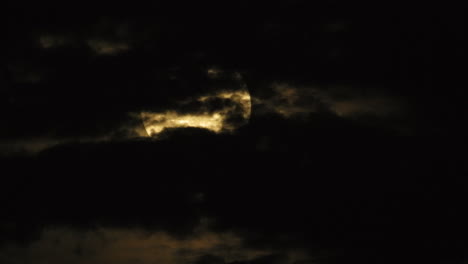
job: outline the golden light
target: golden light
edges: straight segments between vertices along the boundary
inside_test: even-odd
[[[165,128],[186,127],[196,127],[203,128],[217,132],[221,131],[223,124],[223,117],[218,113],[210,115],[208,114],[190,115],[184,114],[180,114],[174,111],[168,111],[170,112],[161,113],[143,112],[141,113],[145,126],[147,133],[151,136],[158,133],[162,132]]]
[[[203,95],[193,99],[186,100],[185,103],[195,101],[201,103],[202,107],[199,112],[189,113],[180,113],[175,110],[170,110],[162,112],[142,111],[141,115],[147,134],[151,136],[159,134],[166,128],[171,128],[194,127],[207,129],[216,133],[226,132],[235,130],[241,125],[247,122],[251,114],[251,97],[245,85],[242,85],[240,90],[230,91],[232,90],[225,90],[209,94]],[[204,105],[215,99],[221,99],[228,100],[232,103],[220,109],[213,112],[208,111]],[[241,114],[244,122],[237,124],[228,123],[228,118],[235,114]]]

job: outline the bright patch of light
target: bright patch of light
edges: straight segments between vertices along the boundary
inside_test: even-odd
[[[161,132],[166,128],[189,127],[193,127],[204,128],[216,132],[220,132],[223,127],[223,117],[218,113],[210,115],[208,114],[180,114],[174,111],[170,111],[168,112],[162,113],[142,112],[142,116],[147,132],[151,136],[157,134]]]
[[[214,94],[204,95],[192,100],[200,102],[203,104],[217,98],[230,100],[235,104],[227,106],[214,112],[203,111],[196,113],[179,113],[173,110],[162,112],[153,112],[147,111],[140,113],[147,133],[150,137],[151,136],[161,133],[166,128],[173,128],[192,127],[208,129],[216,133],[219,133],[225,131],[231,131],[237,128],[237,127],[227,123],[227,119],[236,111],[241,111],[242,117],[246,120],[251,116],[251,97],[247,90],[233,91],[222,91]],[[237,110],[235,109],[237,105]]]

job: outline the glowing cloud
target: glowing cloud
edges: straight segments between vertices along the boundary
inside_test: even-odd
[[[161,132],[166,128],[194,127],[207,129],[217,133],[231,131],[238,127],[241,123],[230,123],[228,119],[237,114],[241,114],[244,124],[248,120],[251,114],[251,97],[247,90],[243,89],[238,91],[222,91],[212,94],[204,95],[194,99],[187,100],[183,103],[199,102],[202,106],[199,111],[192,113],[180,113],[174,110],[162,112],[155,112],[145,111],[141,113],[141,117],[145,126],[147,134],[152,136]],[[218,99],[227,100],[231,104],[227,104],[220,109],[210,111],[207,106],[209,102]]]
[[[223,117],[219,113],[211,114],[211,115],[206,113],[200,114],[180,114],[174,111],[170,111],[168,112],[162,113],[142,112],[141,114],[147,131],[149,135],[153,135],[162,132],[165,128],[184,127],[195,127],[204,128],[216,132],[220,132],[223,127]]]

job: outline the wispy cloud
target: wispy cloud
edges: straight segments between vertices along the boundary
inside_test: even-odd
[[[316,112],[325,111],[329,111],[334,113],[339,116],[348,118],[366,115],[379,117],[383,117],[402,114],[407,110],[407,106],[402,98],[390,94],[377,89],[372,90],[356,89],[356,87],[337,86],[327,87],[322,87],[296,86],[285,83],[273,83],[269,94],[262,97],[257,97],[253,99],[254,104],[256,105],[260,112],[275,112],[287,118],[297,116],[305,115]]]

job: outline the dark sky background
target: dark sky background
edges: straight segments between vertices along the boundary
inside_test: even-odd
[[[0,169],[1,176],[0,263],[57,263],[96,264],[113,263],[218,264],[467,263],[468,259],[466,131],[466,50],[464,9],[454,5],[397,3],[360,4],[353,1],[273,1],[265,2],[241,1],[156,1],[116,3],[24,2],[7,3],[5,10],[7,26],[0,87]],[[175,116],[189,125],[169,126],[153,137],[145,133],[144,112]],[[222,130],[187,122],[187,117],[213,116],[217,113],[222,117]],[[233,95],[221,96],[230,90],[249,94],[249,111]]]

